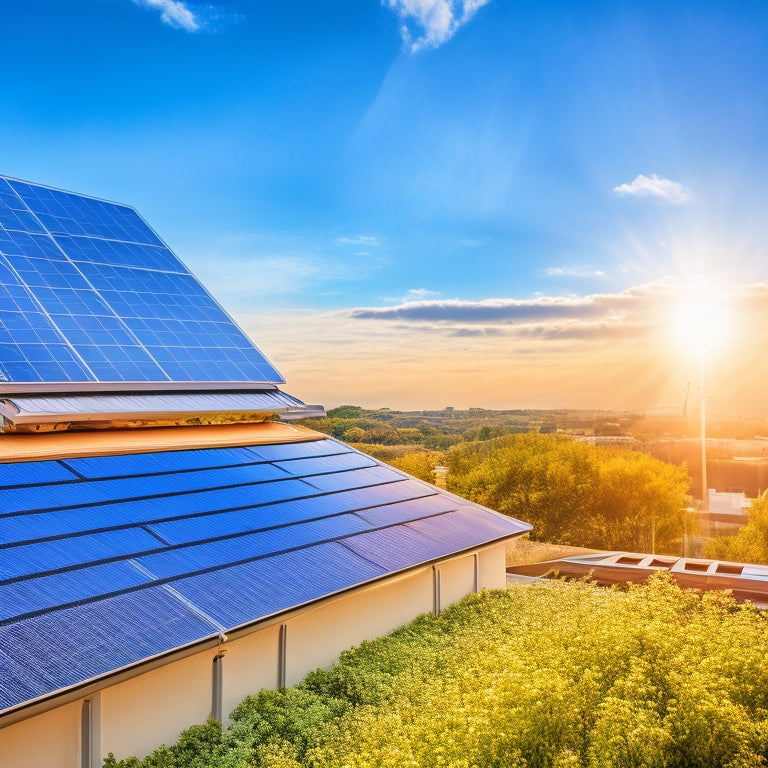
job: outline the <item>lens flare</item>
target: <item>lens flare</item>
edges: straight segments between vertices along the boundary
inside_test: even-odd
[[[707,357],[725,344],[729,336],[730,322],[730,314],[724,296],[713,287],[694,286],[676,305],[673,315],[672,325],[677,342],[684,348],[696,353],[700,357]]]

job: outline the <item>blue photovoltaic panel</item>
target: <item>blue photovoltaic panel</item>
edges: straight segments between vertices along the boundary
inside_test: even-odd
[[[230,466],[260,461],[246,448],[214,448],[181,451],[172,451],[87,458],[68,459],[64,463],[86,478],[103,478],[162,473]]]
[[[413,499],[403,502],[361,510],[357,511],[357,515],[373,526],[384,526],[407,522],[423,518],[430,514],[436,515],[457,509],[458,502],[443,494],[436,494],[431,496]]]
[[[131,207],[36,185],[0,176],[0,381],[19,383],[76,383],[91,384],[128,383],[282,383],[281,376],[179,260]]]
[[[181,594],[226,627],[231,628],[250,622],[253,616],[266,616],[310,601],[385,574],[385,569],[363,559],[339,544],[329,543],[209,573],[183,579],[174,585]]]
[[[53,483],[77,479],[76,475],[58,462],[52,461],[42,462],[24,462],[0,464],[0,487],[6,487],[18,485]]]
[[[376,466],[376,462],[372,458],[360,453],[349,452],[332,456],[316,457],[279,462],[276,465],[291,475],[300,476],[307,476],[324,473]]]
[[[32,514],[5,516],[0,522],[0,543],[15,543],[81,532],[89,532],[129,525],[141,525],[154,521],[181,517],[227,509],[233,509],[309,496],[319,492],[299,480],[284,481],[197,492],[183,495],[173,494],[145,499],[125,501],[89,507],[57,510]],[[50,502],[50,493],[45,500]]]
[[[323,475],[313,475],[307,478],[306,482],[324,491],[344,490],[349,488],[364,487],[380,483],[402,482],[406,479],[404,475],[383,465],[374,465],[372,467]]]
[[[414,521],[410,524],[412,528],[429,537],[444,544],[462,544],[466,547],[476,545],[478,541],[491,539],[504,534],[508,527],[508,522],[497,514],[477,506],[467,505],[438,518],[431,517]]]
[[[272,464],[261,464],[257,475],[247,466],[226,467],[208,470],[197,470],[179,473],[168,473],[163,476],[164,494],[176,494],[206,490],[210,488],[289,478],[288,474]],[[84,481],[73,484],[69,490],[70,501],[74,505],[85,505],[108,502],[114,499],[127,499],[158,494],[157,478],[151,475],[144,476]],[[31,486],[23,488],[0,488],[0,515],[15,512],[31,511],[53,507],[60,496],[56,488],[49,486],[42,487]]]
[[[43,572],[80,565],[115,557],[127,557],[164,546],[156,537],[140,528],[132,528],[125,530],[109,531],[29,544],[20,546],[14,551],[0,549],[0,581]]]
[[[149,525],[151,530],[172,544],[179,544],[291,524],[317,517],[334,515],[355,511],[360,518],[368,520],[368,510],[360,509],[366,505],[374,503],[374,498],[366,498],[364,490],[356,490],[275,503],[233,511],[183,518]],[[381,504],[396,502],[405,497],[420,501],[423,497],[432,498],[427,487],[403,483],[376,487],[375,502]],[[411,511],[409,519],[423,515],[423,508],[417,506]],[[372,525],[387,524],[386,507],[379,507],[380,515],[384,522]],[[394,511],[390,520],[397,521]]]
[[[445,547],[404,525],[370,531],[348,538],[345,542],[346,546],[362,557],[391,572],[402,570],[422,562],[428,562],[445,554]],[[453,551],[460,550],[464,547],[458,546]]]
[[[368,525],[354,515],[346,514],[270,530],[157,553],[138,558],[138,563],[158,578],[178,577],[213,567],[222,567],[245,560],[267,556],[275,552],[305,547],[321,541],[342,537],[367,529]]]
[[[319,441],[254,446],[248,449],[263,460],[272,461],[295,459],[302,459],[314,456],[321,456],[345,453],[353,451],[349,446],[332,439],[317,440]]]
[[[161,587],[155,587],[43,615],[0,628],[0,648],[14,659],[14,679],[18,679],[20,668],[26,671],[26,678],[18,689],[12,686],[14,680],[0,674],[0,706],[7,707],[92,679],[166,651],[216,634],[215,629],[192,612]]]
[[[0,694],[4,706],[14,706],[31,698],[51,694],[163,653],[382,577],[526,531],[530,526],[480,508],[388,467],[330,438],[284,445],[199,449],[5,465],[13,482],[0,486]]]
[[[124,562],[114,562],[71,571],[8,583],[0,587],[0,621],[10,618],[115,592],[148,583],[148,579],[139,570]]]

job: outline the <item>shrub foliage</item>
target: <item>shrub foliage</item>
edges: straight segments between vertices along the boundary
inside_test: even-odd
[[[751,767],[765,765],[768,757],[768,634],[765,614],[747,605],[737,606],[727,594],[682,591],[666,576],[658,576],[644,586],[608,590],[591,585],[550,582],[473,595],[438,616],[425,615],[391,635],[346,652],[331,670],[312,672],[299,686],[251,695],[232,713],[230,726],[224,733],[214,721],[188,730],[177,745],[162,748],[143,761],[107,759],[108,768],[252,768],[346,767],[557,768]]]

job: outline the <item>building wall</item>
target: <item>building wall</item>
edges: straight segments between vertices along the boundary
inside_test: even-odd
[[[174,742],[181,731],[193,724],[204,723],[211,712],[212,694],[212,667],[215,651],[206,651],[170,664],[101,691],[101,747],[102,757],[112,751],[118,758],[135,754],[143,757],[162,743],[169,744]]]
[[[60,707],[9,727],[0,730],[0,768],[80,768],[80,747],[82,702],[75,702]]]
[[[502,589],[506,588],[506,545],[502,543],[488,548],[480,552],[480,589]]]
[[[440,610],[457,601],[467,594],[475,591],[477,585],[476,578],[476,560],[473,554],[439,564],[436,568],[440,575],[439,603],[436,607]]]
[[[441,609],[478,588],[503,588],[506,584],[504,543],[480,551],[477,562],[473,554],[447,560],[345,595],[341,595],[285,617],[281,625],[273,625],[229,641],[216,649],[207,650],[104,689],[92,698],[94,758],[91,765],[96,768],[110,751],[119,759],[135,754],[142,758],[163,743],[172,744],[183,729],[206,720],[212,711],[213,659],[223,651],[222,710],[225,718],[246,695],[268,688],[295,684],[314,668],[330,666],[345,649],[387,633],[407,623],[420,614]],[[81,768],[82,701],[77,701],[0,730],[0,768]],[[435,602],[435,572],[440,574],[440,603]]]
[[[223,680],[222,711],[226,717],[247,695],[255,693],[263,688],[276,689],[279,684],[278,675],[279,653],[279,626],[271,626],[227,643],[223,664]]]
[[[330,666],[344,649],[360,644],[364,640],[379,637],[409,622],[418,615],[433,610],[433,584],[431,568],[425,568],[413,574],[376,585],[300,615],[286,623],[286,685],[293,685],[302,679],[308,672],[320,667]]]

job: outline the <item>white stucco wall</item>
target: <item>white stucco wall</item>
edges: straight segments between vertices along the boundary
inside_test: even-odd
[[[279,626],[271,626],[225,644],[226,651],[223,662],[223,684],[222,711],[225,717],[249,694],[253,694],[264,688],[278,688],[278,658]]]
[[[135,755],[143,757],[162,743],[169,744],[174,742],[182,730],[194,724],[204,723],[211,713],[212,693],[212,664],[216,651],[210,650],[181,660],[105,689],[101,694],[101,745],[102,757],[111,751],[119,758]]]
[[[80,768],[80,743],[82,702],[74,702],[0,730],[0,768]]]
[[[506,543],[501,543],[492,546],[480,551],[480,589],[502,589],[506,588]]]
[[[473,555],[469,555],[442,563],[436,567],[440,574],[440,600],[439,609],[441,610],[475,590],[475,559]]]
[[[338,657],[340,652],[365,640],[379,637],[410,621],[418,615],[432,610],[433,600],[431,568],[425,568],[413,574],[372,586],[364,590],[339,599],[328,604],[323,604],[286,622],[287,631],[286,646],[286,685],[294,685],[313,669],[330,666]]]

